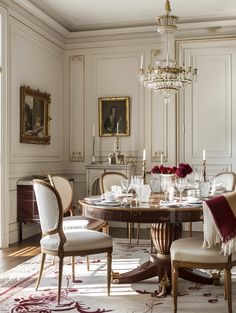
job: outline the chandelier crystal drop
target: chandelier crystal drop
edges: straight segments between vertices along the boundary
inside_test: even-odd
[[[165,7],[165,14],[157,18],[158,24],[157,31],[161,34],[162,44],[162,60],[156,61],[156,63],[153,67],[149,65],[146,71],[143,66],[143,53],[141,59],[141,63],[140,70],[138,76],[139,81],[147,88],[153,89],[154,93],[160,94],[164,96],[164,100],[167,104],[170,100],[170,95],[175,94],[182,88],[192,83],[197,76],[197,69],[195,65],[191,66],[191,59],[189,56],[189,63],[186,67],[184,64],[179,67],[175,60],[174,33],[178,27],[176,25],[177,17],[173,15],[170,15],[171,10],[169,0],[166,0]]]

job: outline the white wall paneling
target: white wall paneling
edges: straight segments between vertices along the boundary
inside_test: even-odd
[[[11,53],[10,58],[11,62],[10,75],[11,79],[10,94],[10,115],[13,122],[10,127],[11,143],[11,148],[10,152],[11,162],[26,162],[61,161],[61,155],[62,143],[61,138],[62,130],[61,126],[62,92],[62,50],[52,44],[39,35],[33,32],[26,27],[22,25],[17,21],[11,20],[10,31],[10,49]],[[51,96],[50,115],[52,119],[50,122],[50,129],[51,141],[50,145],[41,145],[23,144],[19,142],[19,112],[20,106],[19,91],[21,85],[26,85],[44,92],[48,92]]]
[[[131,51],[117,53],[115,50],[111,53],[97,54],[93,56],[92,64],[93,78],[93,104],[95,117],[93,117],[93,120],[97,121],[96,126],[98,130],[98,97],[109,97],[130,96],[130,137],[121,137],[121,152],[127,155],[141,156],[141,152],[145,135],[145,121],[144,104],[143,91],[140,91],[140,87],[136,76],[138,72],[140,61],[140,55],[142,54],[136,51]],[[101,137],[98,139],[99,143],[97,146],[96,155],[107,156],[109,152],[114,151],[114,137]]]
[[[233,98],[235,98],[235,93],[232,87],[235,83],[236,73],[235,63],[236,53],[236,40],[226,41],[216,41],[212,40],[207,42],[198,42],[184,43],[180,45],[180,49],[181,56],[187,62],[189,54],[198,66],[198,78],[191,88],[186,88],[180,104],[182,104],[181,111],[180,126],[184,132],[184,139],[182,142],[182,158],[196,166],[201,164],[202,156],[202,150],[206,148],[207,162],[210,171],[220,172],[235,168],[235,162],[232,156],[232,151],[236,149],[235,144],[234,132],[232,130],[232,121],[236,121],[236,117],[235,113],[232,109]]]
[[[9,213],[9,243],[15,242],[18,238],[17,208],[16,193],[17,180],[23,177],[35,174],[47,174],[51,172],[55,173],[62,169],[62,162],[63,158],[62,149],[62,134],[63,130],[62,115],[62,104],[63,50],[44,37],[13,18],[9,17],[9,24],[9,103],[9,115],[8,119],[9,123],[9,133],[7,130],[9,146],[9,177],[10,188],[8,194],[10,201],[8,213]],[[50,129],[51,141],[50,145],[44,145],[24,144],[19,142],[20,118],[20,88],[23,84],[32,88],[51,94],[50,115],[52,119],[50,123]],[[23,225],[23,238],[28,237],[39,232],[40,228],[37,224]]]
[[[41,172],[63,173],[75,179],[74,192],[74,203],[85,195],[85,165],[91,162],[92,150],[92,125],[96,123],[96,159],[105,161],[107,156],[114,148],[114,138],[98,137],[98,98],[108,96],[129,96],[131,100],[130,120],[131,136],[121,138],[121,152],[137,161],[141,161],[143,147],[147,149],[147,170],[160,161],[160,152],[164,152],[166,164],[173,165],[178,161],[190,162],[196,169],[201,169],[202,149],[205,148],[207,153],[207,171],[213,173],[225,170],[236,170],[236,105],[236,92],[233,87],[236,82],[236,39],[183,40],[177,43],[178,59],[188,61],[190,55],[192,62],[195,60],[199,69],[199,77],[193,88],[188,87],[179,95],[177,111],[174,96],[166,107],[161,97],[142,87],[137,80],[137,75],[140,65],[141,54],[144,53],[145,66],[152,65],[159,56],[160,39],[153,31],[143,36],[138,29],[133,29],[131,35],[127,30],[114,36],[117,31],[105,30],[102,36],[96,37],[97,32],[89,33],[93,36],[87,39],[88,34],[68,34],[67,44],[59,43],[59,36],[53,40],[53,32],[46,33],[46,28],[42,29],[42,35],[40,35],[40,26],[32,27],[33,20],[27,25],[26,19],[20,23],[20,14],[11,13],[8,24],[9,28],[9,114],[8,118],[9,130],[8,141],[10,145],[9,154],[10,169],[9,170],[11,186],[9,192],[11,200],[9,219],[11,242],[17,238],[16,206],[16,182],[20,177]],[[50,114],[53,118],[50,124],[52,140],[50,146],[19,143],[19,91],[21,84],[50,93],[52,99]],[[201,34],[209,36],[209,31],[194,30],[194,36]],[[177,36],[190,36],[191,30],[177,32]],[[24,227],[25,235],[29,234],[32,228]],[[179,155],[176,160],[176,149]],[[37,227],[32,226],[36,232]]]
[[[85,124],[84,115],[84,92],[85,84],[84,86],[85,64],[85,59],[83,55],[74,55],[69,57],[69,84],[70,93],[69,91],[70,115],[70,120],[69,124],[70,130],[70,161],[84,161],[84,122]]]

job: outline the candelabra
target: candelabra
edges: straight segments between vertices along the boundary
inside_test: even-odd
[[[146,181],[146,160],[143,160],[142,173],[143,182],[145,185]]]
[[[95,157],[95,136],[93,136],[92,147],[92,164],[96,164]]]
[[[206,179],[206,160],[203,160],[203,169],[202,174],[203,182],[204,182],[208,181]]]
[[[114,152],[120,152],[120,140],[119,136],[116,136],[116,138],[114,144]]]

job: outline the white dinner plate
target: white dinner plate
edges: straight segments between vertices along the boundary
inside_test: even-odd
[[[98,205],[109,206],[120,206],[121,204],[121,202],[119,201],[110,201],[102,200],[104,201],[100,201],[98,204]]]
[[[187,200],[183,203],[190,204],[201,204],[204,202],[201,200]]]
[[[175,206],[177,205],[177,201],[167,201],[161,200],[160,202],[160,206],[163,206],[167,207],[168,205],[168,207]]]

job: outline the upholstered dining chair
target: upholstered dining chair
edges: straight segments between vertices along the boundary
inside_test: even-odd
[[[87,229],[100,231],[101,229],[104,233],[108,233],[108,224],[104,220],[87,217],[75,215],[75,211],[72,206],[73,192],[72,186],[68,179],[62,176],[54,175],[48,175],[49,180],[52,186],[56,189],[60,196],[62,204],[63,211],[63,215],[70,213],[70,216],[63,217],[63,227],[64,231],[72,229],[88,228]],[[87,255],[87,269],[89,272],[89,258]]]
[[[111,186],[116,185],[121,185],[121,180],[124,179],[128,179],[128,177],[122,173],[116,172],[106,172],[101,175],[99,179],[99,184],[101,193],[104,193],[111,190]],[[130,243],[132,238],[131,223],[127,223],[128,229],[128,236]],[[137,242],[139,242],[140,225],[138,222],[137,233]]]
[[[188,268],[193,269],[197,268],[206,269],[213,269],[224,270],[225,295],[225,299],[227,299],[228,305],[228,313],[232,313],[232,299],[231,276],[231,270],[232,266],[236,265],[236,252],[229,256],[220,254],[220,246],[216,246],[209,248],[203,248],[203,239],[202,235],[197,237],[192,237],[179,239],[173,242],[170,249],[172,268],[172,291],[174,303],[174,313],[177,313],[177,305],[178,283],[178,272],[180,268]]]
[[[235,188],[236,181],[235,174],[234,172],[220,172],[222,173],[218,173],[214,178],[212,184],[222,184],[223,187],[228,191],[233,191]]]
[[[65,177],[57,175],[48,175],[49,180],[51,184],[58,192],[61,198],[63,211],[63,215],[69,212],[70,216],[63,217],[63,226],[64,230],[71,228],[86,228],[92,230],[101,230],[106,233],[108,232],[107,228],[107,224],[104,220],[86,217],[78,215],[75,215],[75,211],[72,206],[73,194],[73,190],[71,185],[69,181]]]
[[[221,184],[228,192],[233,191],[235,190],[236,182],[236,177],[234,172],[223,172],[216,174],[212,182],[212,185],[217,184]],[[191,237],[192,235],[192,222],[189,222],[189,233]]]
[[[106,234],[101,232],[85,229],[76,229],[64,232],[63,227],[63,209],[60,195],[54,187],[44,181],[34,180],[33,184],[39,213],[41,227],[43,234],[42,238],[40,242],[41,248],[41,261],[40,270],[36,286],[36,291],[39,286],[43,270],[46,254],[59,257],[58,295],[58,304],[60,304],[61,287],[62,283],[63,263],[64,257],[71,256],[72,258],[72,275],[73,281],[75,274],[75,262],[74,257],[102,253],[107,253],[107,281],[108,295],[110,295],[111,264],[112,246],[112,238]]]

